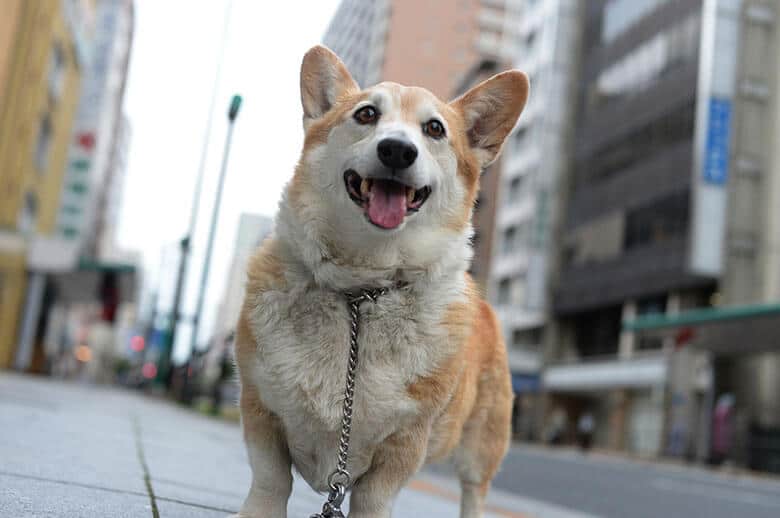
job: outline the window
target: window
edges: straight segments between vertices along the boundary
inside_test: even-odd
[[[48,113],[41,119],[35,149],[35,154],[34,158],[35,164],[39,172],[42,173],[47,169],[49,149],[51,145],[52,135],[52,127],[50,115]]]
[[[602,27],[602,41],[606,43],[612,41],[632,27],[636,23],[669,0],[610,0],[606,5],[604,11]]]
[[[27,191],[25,194],[23,204],[20,211],[18,219],[18,231],[23,234],[28,234],[34,231],[38,213],[38,200],[34,191]]]
[[[520,199],[522,191],[523,176],[517,176],[510,181],[506,198],[506,203],[509,204],[516,202]]]
[[[537,33],[535,30],[530,32],[525,38],[524,42],[526,49],[525,48],[526,53],[530,53],[533,51],[533,47],[535,43],[537,35]]]
[[[641,298],[637,302],[637,316],[645,316],[655,314],[662,314],[666,313],[667,297],[664,295]],[[661,349],[663,345],[663,337],[643,334],[639,334],[637,342],[637,349],[642,350],[656,350]]]
[[[499,283],[498,290],[498,294],[497,301],[498,305],[505,305],[509,304],[511,295],[511,285],[512,283],[510,278],[503,278]]]
[[[522,152],[529,142],[529,127],[527,126],[516,128],[512,139],[514,152],[518,153]]]
[[[596,107],[626,96],[640,94],[652,86],[682,64],[696,59],[698,53],[699,33],[699,14],[693,14],[688,17],[666,29],[640,45],[616,62],[601,71],[594,84],[590,88],[589,98],[590,108]]]
[[[514,347],[525,348],[533,348],[537,347],[541,344],[542,332],[542,327],[526,329],[515,329],[512,333],[512,344]]]
[[[509,305],[516,306],[523,305],[524,301],[526,278],[524,274],[520,274],[513,277],[506,277],[501,280],[498,285],[498,291],[496,299],[496,304],[500,306],[505,306]]]
[[[504,231],[502,242],[502,249],[503,253],[508,253],[513,251],[517,246],[516,239],[517,241],[517,226],[511,226]]]
[[[608,179],[640,162],[645,161],[659,151],[668,149],[671,145],[693,138],[695,106],[692,102],[687,105],[675,109],[644,126],[638,128],[619,140],[610,142],[593,153],[591,158],[582,163],[576,179],[575,190]]]
[[[62,47],[59,43],[55,43],[52,49],[49,66],[48,81],[49,96],[53,100],[58,100],[61,95],[64,81],[65,63],[65,54]]]
[[[670,240],[684,236],[687,230],[689,217],[689,191],[685,190],[655,201],[627,213],[624,241],[624,249],[628,250]]]

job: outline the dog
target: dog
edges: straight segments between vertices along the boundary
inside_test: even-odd
[[[426,89],[386,82],[361,90],[336,54],[318,45],[305,53],[300,78],[305,136],[302,155],[282,197],[272,236],[262,243],[249,262],[245,298],[236,331],[235,350],[239,374],[242,426],[253,476],[249,493],[237,517],[285,517],[292,488],[292,466],[316,491],[329,491],[328,477],[337,465],[351,322],[346,293],[366,288],[385,290],[382,295],[360,305],[359,349],[347,470],[351,477],[350,518],[389,517],[395,495],[425,463],[452,458],[461,482],[461,518],[480,517],[489,485],[508,449],[513,396],[505,346],[494,311],[481,297],[467,271],[472,257],[472,217],[481,171],[495,159],[526,103],[529,87],[527,76],[514,70],[495,75],[451,102],[442,102]]]

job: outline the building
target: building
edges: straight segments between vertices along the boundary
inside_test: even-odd
[[[562,185],[566,177],[575,110],[574,102],[578,70],[582,2],[574,0],[521,1],[517,6],[521,16],[515,44],[511,49],[513,67],[524,71],[530,77],[531,91],[528,104],[504,147],[499,185],[497,189],[495,224],[493,234],[490,272],[487,289],[489,299],[499,313],[516,388],[519,393],[533,394],[538,392],[543,330],[548,319],[547,279],[553,255],[553,239]],[[526,413],[535,414],[534,405],[527,401]],[[528,415],[527,424],[533,420],[533,415]]]
[[[100,258],[101,248],[111,252],[106,235],[116,224],[117,206],[109,203],[119,201],[117,195],[122,183],[130,134],[128,122],[122,113],[122,109],[134,27],[134,9],[132,0],[97,0],[95,4],[95,27],[90,43],[90,61],[85,73],[66,169],[66,187],[62,193],[58,217],[58,232],[63,238],[76,244],[80,254],[93,258]]]
[[[124,188],[130,142],[132,133],[129,119],[123,114],[116,128],[116,134],[105,182],[97,209],[98,219],[97,221],[93,251],[94,255],[105,261],[121,261],[133,256],[129,252],[119,249],[117,244],[116,233],[119,223],[119,217],[122,207],[122,196]]]
[[[0,368],[8,368],[14,360],[26,293],[43,294],[43,285],[34,279],[28,280],[29,263],[38,260],[39,251],[52,251],[50,239],[56,235],[58,210],[68,149],[87,56],[85,41],[92,22],[92,12],[88,3],[76,2],[31,2],[20,0],[9,0],[3,4],[3,14],[0,18]],[[63,255],[56,253],[52,260],[64,259]]]
[[[510,48],[515,0],[458,0],[457,5],[444,7],[437,2],[416,2],[412,0],[343,0],[324,35],[323,42],[341,57],[358,83],[365,88],[383,80],[425,87],[441,98],[448,99],[472,66],[483,58],[503,59]]]
[[[240,217],[234,248],[226,285],[218,310],[212,340],[212,345],[207,353],[205,361],[206,369],[206,379],[213,380],[217,378],[225,355],[232,354],[232,340],[239,317],[244,298],[247,268],[252,255],[265,238],[269,236],[273,228],[273,220],[265,216],[255,214],[243,213]]]
[[[699,334],[697,348],[686,348],[693,333],[688,315],[703,308],[778,301],[777,207],[780,182],[777,169],[778,62],[770,57],[778,51],[776,2],[754,0],[709,0],[681,2],[662,0],[600,0],[587,3],[573,158],[560,236],[560,269],[553,273],[555,320],[546,333],[544,376],[547,416],[562,410],[568,417],[570,434],[577,417],[587,411],[596,417],[596,444],[646,454],[692,455],[695,444],[704,445],[699,457],[708,457],[709,440],[694,431],[708,428],[713,403],[726,393],[737,394],[737,408],[752,421],[763,415],[765,425],[780,428],[780,414],[775,403],[750,404],[752,395],[779,389],[778,349],[756,351],[731,338],[715,347],[713,332]],[[649,328],[676,328],[676,332],[650,333]],[[746,324],[741,334],[748,341],[752,335]]]
[[[483,295],[486,294],[490,272],[494,233],[496,209],[496,203],[500,181],[501,165],[501,156],[482,172],[480,179],[480,188],[473,212],[472,221],[474,232],[472,239],[473,255],[471,266],[469,272]],[[486,58],[477,62],[466,75],[454,91],[453,98],[461,95],[480,82],[487,79],[499,71],[505,69],[494,60]]]
[[[34,234],[29,243],[26,263],[27,289],[17,319],[19,323],[14,342],[14,367],[20,370],[47,371],[52,367],[53,358],[65,357],[95,329],[100,328],[100,348],[106,350],[106,366],[121,346],[113,342],[117,315],[134,314],[121,306],[134,303],[136,278],[134,265],[115,262],[107,263],[97,253],[97,242],[106,226],[100,224],[108,210],[105,204],[115,171],[120,166],[118,146],[125,145],[120,138],[121,112],[130,46],[132,41],[134,13],[132,0],[99,0],[92,2],[60,1],[66,20],[80,20],[85,9],[89,14],[89,31],[74,30],[74,39],[80,46],[78,68],[80,75],[79,87],[67,102],[71,124],[64,128],[54,176],[58,179],[57,189],[47,199],[46,231]],[[70,333],[47,329],[62,323],[62,329],[79,330]],[[51,63],[60,63],[60,58],[55,50]],[[41,84],[56,85],[56,81],[50,77]],[[50,319],[54,313],[68,317]],[[46,338],[60,336],[58,343]],[[97,358],[100,351],[93,348],[93,357]],[[21,222],[31,219],[24,213]],[[75,21],[71,26],[80,27]]]
[[[342,0],[327,29],[322,42],[337,53],[348,67],[354,79],[363,87],[378,83],[382,75],[384,52],[390,6],[390,0]]]

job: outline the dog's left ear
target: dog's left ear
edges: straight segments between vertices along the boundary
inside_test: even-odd
[[[480,162],[481,169],[487,167],[498,155],[505,139],[515,125],[525,105],[528,96],[529,82],[525,74],[516,70],[511,70],[496,75],[474,87],[449,104],[460,112],[463,117],[470,146]]]
[[[304,129],[308,128],[313,121],[321,117],[333,107],[339,98],[352,93],[358,92],[360,88],[351,76],[344,64],[335,53],[323,46],[317,45],[309,50],[305,55],[302,62],[300,79],[301,97],[304,114]]]

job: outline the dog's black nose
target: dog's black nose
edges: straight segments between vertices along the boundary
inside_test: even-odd
[[[407,168],[413,164],[418,154],[418,150],[414,144],[408,140],[397,138],[385,138],[379,142],[377,149],[378,156],[381,162],[386,166],[395,170]]]

